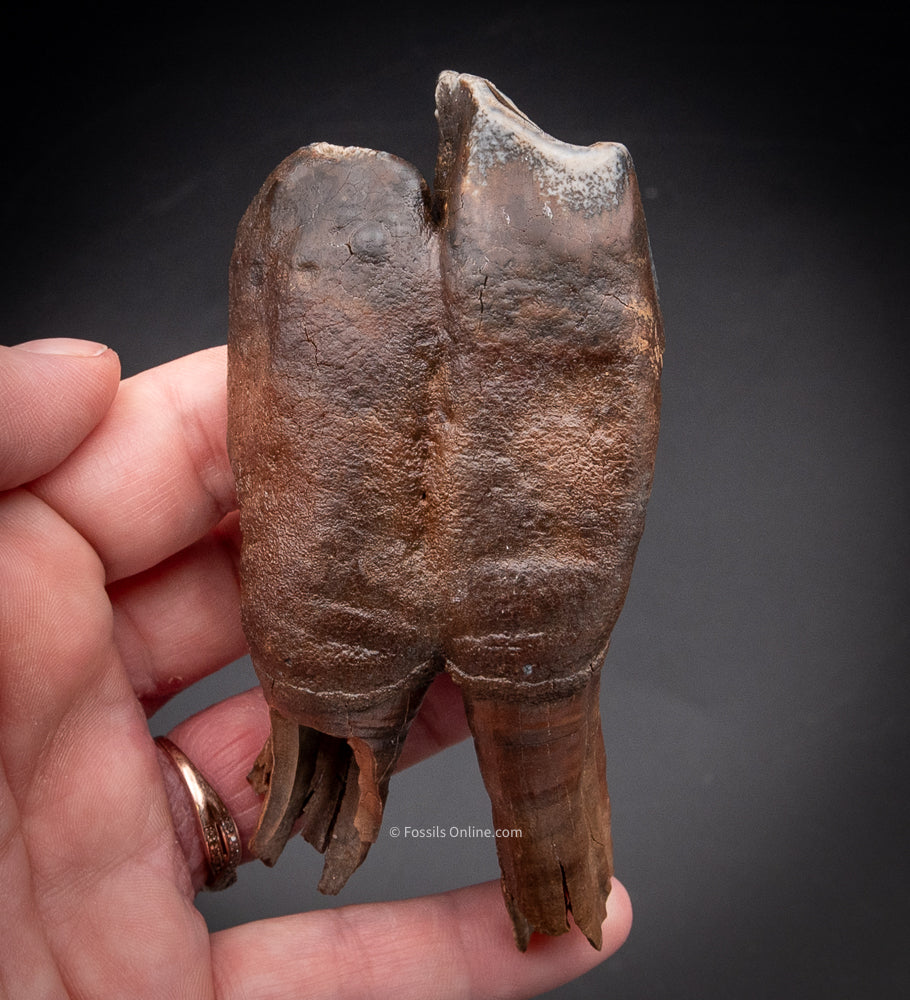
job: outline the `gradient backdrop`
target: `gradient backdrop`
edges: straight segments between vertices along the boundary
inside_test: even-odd
[[[574,143],[619,139],[632,151],[645,201],[666,326],[663,428],[648,526],[605,670],[603,704],[618,872],[631,891],[637,916],[629,944],[605,966],[550,996],[655,1000],[785,998],[896,998],[910,995],[907,901],[908,505],[906,111],[897,91],[900,39],[897,10],[755,7],[566,4],[487,9],[456,5],[425,13],[385,6],[359,14],[288,13],[270,4],[256,13],[131,10],[111,18],[83,11],[12,24],[7,32],[4,183],[3,343],[59,335],[105,340],[120,352],[125,376],[227,338],[227,264],[239,216],[270,170],[296,147],[319,140],[381,148],[410,160],[431,178],[436,147],[433,94],[437,73],[446,68],[487,76],[548,133]],[[292,844],[276,871],[247,865],[235,890],[199,900],[213,927],[301,908],[416,895],[498,876],[490,840],[394,841],[385,834],[336,902],[315,892],[321,860],[302,840]],[[488,825],[490,813],[470,745],[463,745],[394,779],[385,826]],[[156,734],[205,704],[255,683],[250,663],[241,660],[177,699],[151,721]]]

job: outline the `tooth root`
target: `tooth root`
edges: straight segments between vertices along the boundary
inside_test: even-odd
[[[295,828],[319,851],[325,854],[324,871],[318,888],[326,894],[337,894],[360,864],[379,835],[389,785],[408,730],[425,692],[426,683],[413,692],[403,688],[367,707],[351,706],[329,718],[325,711],[321,716],[322,729],[335,730],[335,734],[295,723],[279,710],[271,709],[271,733],[249,778],[264,800],[258,824],[250,845],[251,852],[270,866],[275,864]],[[310,708],[307,718],[320,716]]]
[[[286,719],[278,712],[270,710],[271,733],[249,778],[258,792],[266,796],[259,822],[250,846],[252,852],[270,866],[275,864],[292,832],[293,826],[301,813],[309,788],[314,764],[313,751],[317,734]]]
[[[605,761],[598,700],[599,674],[592,671],[583,685],[560,695],[541,699],[528,692],[494,690],[492,686],[464,681],[464,695],[481,771],[492,802],[504,895],[512,918],[518,947],[525,950],[531,931],[557,936],[569,929],[568,913],[596,948],[600,947],[612,872],[610,807],[605,778]]]

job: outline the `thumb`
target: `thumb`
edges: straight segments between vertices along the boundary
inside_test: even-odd
[[[34,341],[13,347],[0,347],[0,491],[29,482],[57,466],[97,425],[110,407],[119,385],[120,366],[117,354],[103,345],[87,341],[61,338]]]

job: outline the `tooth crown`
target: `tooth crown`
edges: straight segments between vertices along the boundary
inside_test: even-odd
[[[521,841],[498,841],[504,893],[522,949],[531,931],[563,932],[569,911],[597,947],[611,871],[609,817],[598,701],[599,668],[627,589],[653,474],[663,336],[644,219],[630,157],[619,144],[572,147],[546,135],[485,80],[444,72],[436,89],[440,137],[434,197],[412,166],[387,154],[320,143],[298,150],[273,172],[242,220],[232,261],[228,439],[241,508],[243,617],[251,653],[272,710],[272,733],[253,779],[266,798],[253,849],[273,863],[302,811],[305,836],[327,853],[322,889],[337,892],[377,835],[387,784],[407,728],[433,675],[446,668],[461,685],[497,827],[523,830]]]

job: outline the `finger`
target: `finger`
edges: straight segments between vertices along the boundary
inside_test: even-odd
[[[261,689],[255,688],[202,710],[173,729],[168,736],[190,759],[220,796],[237,824],[242,843],[248,844],[258,822],[262,801],[246,779],[270,731],[268,709]],[[399,767],[409,766],[464,739],[469,732],[460,691],[447,675],[441,675],[431,685],[409,733]],[[184,786],[175,778],[172,769],[164,768],[175,827],[196,888],[204,883],[206,875],[205,863],[195,810]]]
[[[0,734],[10,775],[21,765],[25,771],[24,781],[48,738],[61,724],[60,720],[87,697],[110,655],[104,644],[110,633],[110,610],[102,584],[103,570],[96,556],[84,540],[32,494],[22,489],[7,492],[0,503],[0,712]]]
[[[58,339],[31,342],[14,347],[0,347],[0,490],[8,489],[30,481],[54,468],[79,445],[104,417],[116,393],[120,370],[117,355],[103,345],[87,341]]]
[[[444,673],[436,677],[430,687],[410,728],[397,768],[404,769],[466,739],[470,734],[461,690],[448,674]]]
[[[526,953],[518,952],[497,881],[443,894],[399,902],[357,905],[255,922],[212,934],[211,945],[217,997],[222,1000],[253,996],[282,1000],[300,997],[369,1000],[434,997],[438,1000],[472,997],[520,998],[533,997],[584,974],[619,949],[628,935],[632,918],[631,903],[623,886],[614,879],[605,922],[603,948],[598,953],[575,928],[556,938],[534,935]]]
[[[226,450],[226,349],[215,348],[185,357],[123,381],[103,424],[70,459],[34,485],[34,491],[89,540],[104,563],[108,583],[146,570],[196,541],[214,527],[235,506],[233,480]]]
[[[238,571],[239,535],[236,512],[231,513],[213,532],[151,569],[117,582],[108,589],[114,612],[114,638],[135,690],[148,715],[152,714],[173,695],[248,652],[241,625]]]
[[[111,640],[112,626],[102,564],[85,540],[30,491],[19,488],[0,497],[0,782],[7,785],[4,808],[17,811],[14,838],[0,847],[20,847],[15,862],[27,866],[16,880],[4,879],[3,950],[37,941],[47,950],[29,955],[36,977],[26,987],[11,985],[10,995],[142,996],[153,976],[164,995],[180,996],[176,983],[196,976],[207,955],[207,936],[175,875],[185,872],[174,843],[172,822],[145,723]],[[62,984],[39,983],[35,957],[44,957],[61,971]],[[145,949],[134,948],[139,927]],[[162,968],[159,956],[168,955],[168,964]]]
[[[183,752],[220,797],[236,824],[244,850],[243,861],[251,860],[247,847],[258,822],[261,800],[247,780],[256,758],[270,732],[268,709],[260,688],[254,688],[203,710],[177,726],[167,735]],[[175,830],[194,888],[198,891],[205,883],[208,873],[196,810],[185,784],[170,765],[163,751],[158,751]]]

